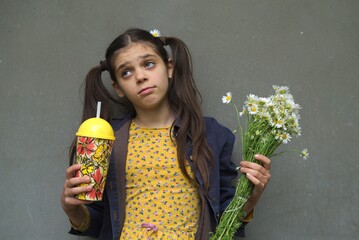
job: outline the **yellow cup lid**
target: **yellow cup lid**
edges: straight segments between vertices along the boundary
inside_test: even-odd
[[[113,129],[111,125],[105,120],[101,118],[90,118],[83,122],[80,126],[76,134],[76,136],[82,136],[98,138],[104,139],[115,140]]]

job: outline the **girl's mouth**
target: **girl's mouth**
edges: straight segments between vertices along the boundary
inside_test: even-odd
[[[147,87],[142,89],[137,93],[142,96],[150,94],[154,91],[154,87]]]

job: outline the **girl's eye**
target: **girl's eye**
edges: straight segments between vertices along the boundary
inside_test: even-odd
[[[130,77],[131,72],[129,70],[125,70],[121,72],[123,73],[120,75],[124,78],[128,77],[129,75]]]
[[[151,61],[149,61],[145,63],[145,67],[147,68],[151,68],[154,67],[155,63]]]

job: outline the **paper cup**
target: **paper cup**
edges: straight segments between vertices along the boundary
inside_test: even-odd
[[[82,200],[95,201],[101,201],[103,196],[108,170],[114,139],[112,127],[104,120],[99,118],[93,118],[86,121],[81,125],[77,134],[76,157],[77,163],[81,163],[81,169],[76,173],[76,177],[89,176],[91,180],[89,184],[92,188],[91,192],[86,192],[76,195],[75,197]],[[80,184],[80,186],[87,186],[87,184]]]

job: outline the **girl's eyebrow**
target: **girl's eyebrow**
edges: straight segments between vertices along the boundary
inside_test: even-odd
[[[142,56],[139,56],[139,58],[143,59],[151,57],[155,57],[157,55],[151,54],[146,54]]]
[[[152,54],[144,54],[146,55],[139,56],[138,59],[144,59],[152,57],[156,57],[156,55]],[[117,71],[123,68],[127,65],[129,65],[129,61],[127,61],[123,63],[117,68]]]

